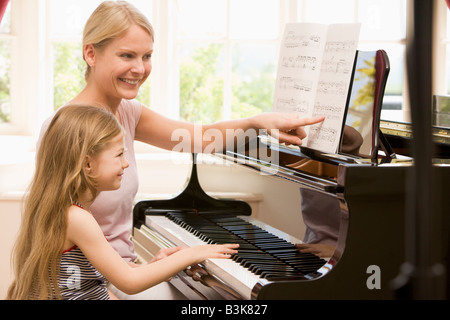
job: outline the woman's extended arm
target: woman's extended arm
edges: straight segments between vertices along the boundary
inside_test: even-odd
[[[259,130],[263,129],[283,143],[302,145],[302,139],[306,137],[304,126],[315,124],[324,120],[325,117],[301,118],[294,114],[278,113],[271,112],[258,114],[252,117],[234,120],[222,121],[213,124],[203,125],[196,125],[167,118],[143,106],[142,113],[136,131],[136,140],[142,141],[165,149],[186,152],[194,152],[199,153],[205,150],[213,150],[218,151],[224,148],[233,148],[234,142],[229,140],[238,140],[242,136],[254,134],[260,134]]]

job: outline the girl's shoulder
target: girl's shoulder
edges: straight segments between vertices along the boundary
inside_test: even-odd
[[[63,249],[63,253],[70,251],[78,247],[79,236],[81,231],[85,227],[87,227],[92,224],[89,218],[89,213],[81,207],[75,205],[71,205],[67,210],[67,227],[65,240]]]
[[[67,227],[66,240],[71,243],[77,246],[84,252],[85,249],[90,247],[94,248],[99,243],[105,241],[105,237],[100,227],[95,219],[90,212],[76,206],[71,206],[68,210]]]
[[[69,207],[67,214],[68,229],[67,230],[68,236],[71,233],[78,234],[76,233],[86,231],[86,228],[97,227],[98,225],[95,219],[90,212],[76,205],[73,205]]]

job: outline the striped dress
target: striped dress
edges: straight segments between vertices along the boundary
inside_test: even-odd
[[[109,300],[110,297],[106,287],[107,281],[105,277],[91,264],[83,253],[78,247],[75,246],[70,249],[63,252],[61,260],[58,285],[63,299],[66,300]]]

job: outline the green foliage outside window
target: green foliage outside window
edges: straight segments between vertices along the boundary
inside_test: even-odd
[[[235,76],[233,79],[233,84],[232,89],[233,93],[232,110],[231,118],[235,119],[247,117],[258,114],[262,112],[268,112],[272,110],[273,106],[273,98],[275,82],[274,71],[276,67],[272,64],[268,64],[257,72],[251,74],[254,75],[248,79],[242,79],[242,77]]]
[[[86,64],[82,58],[81,45],[80,43],[63,42],[54,43],[54,68],[53,72],[54,86],[54,109],[57,109],[71,100],[83,89],[85,84],[84,75]]]
[[[180,119],[191,122],[200,123],[211,123],[222,119],[224,82],[223,72],[220,72],[221,56],[223,49],[221,45],[212,44],[208,46],[198,48],[187,58],[180,63]],[[267,65],[263,70],[259,70],[252,76],[246,76],[244,80],[233,71],[232,96],[232,118],[240,118],[250,116],[265,111],[271,111],[273,99],[274,78],[273,74],[274,66]],[[55,44],[54,51],[54,106],[55,110],[75,97],[85,86],[84,74],[86,65],[81,56],[81,47],[80,43],[60,42]],[[148,79],[141,88],[137,99],[145,104],[150,106],[150,83]],[[239,64],[234,64],[233,70],[239,69]]]
[[[180,65],[180,118],[189,122],[208,123],[222,120],[224,79],[220,69],[221,65],[220,59],[223,50],[222,46],[214,44],[203,47],[199,47],[187,58],[183,59]],[[254,115],[272,109],[274,85],[275,81],[274,76],[275,64],[268,64],[260,70],[253,70],[244,76],[237,71],[243,67],[235,55],[232,61],[238,61],[233,64],[232,73],[232,85],[231,118],[235,119]]]
[[[223,76],[218,69],[218,64],[222,48],[220,45],[209,45],[211,46],[197,48],[192,55],[182,61],[180,65],[180,118],[188,122],[201,123],[208,123],[219,120],[222,114],[223,96],[223,85],[224,81]]]

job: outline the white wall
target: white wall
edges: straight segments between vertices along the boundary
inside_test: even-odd
[[[20,195],[13,195],[15,194],[7,195],[4,194],[0,196],[0,232],[1,236],[0,247],[0,299],[4,299],[11,279],[10,272],[10,255],[20,224],[20,218],[21,206]]]

